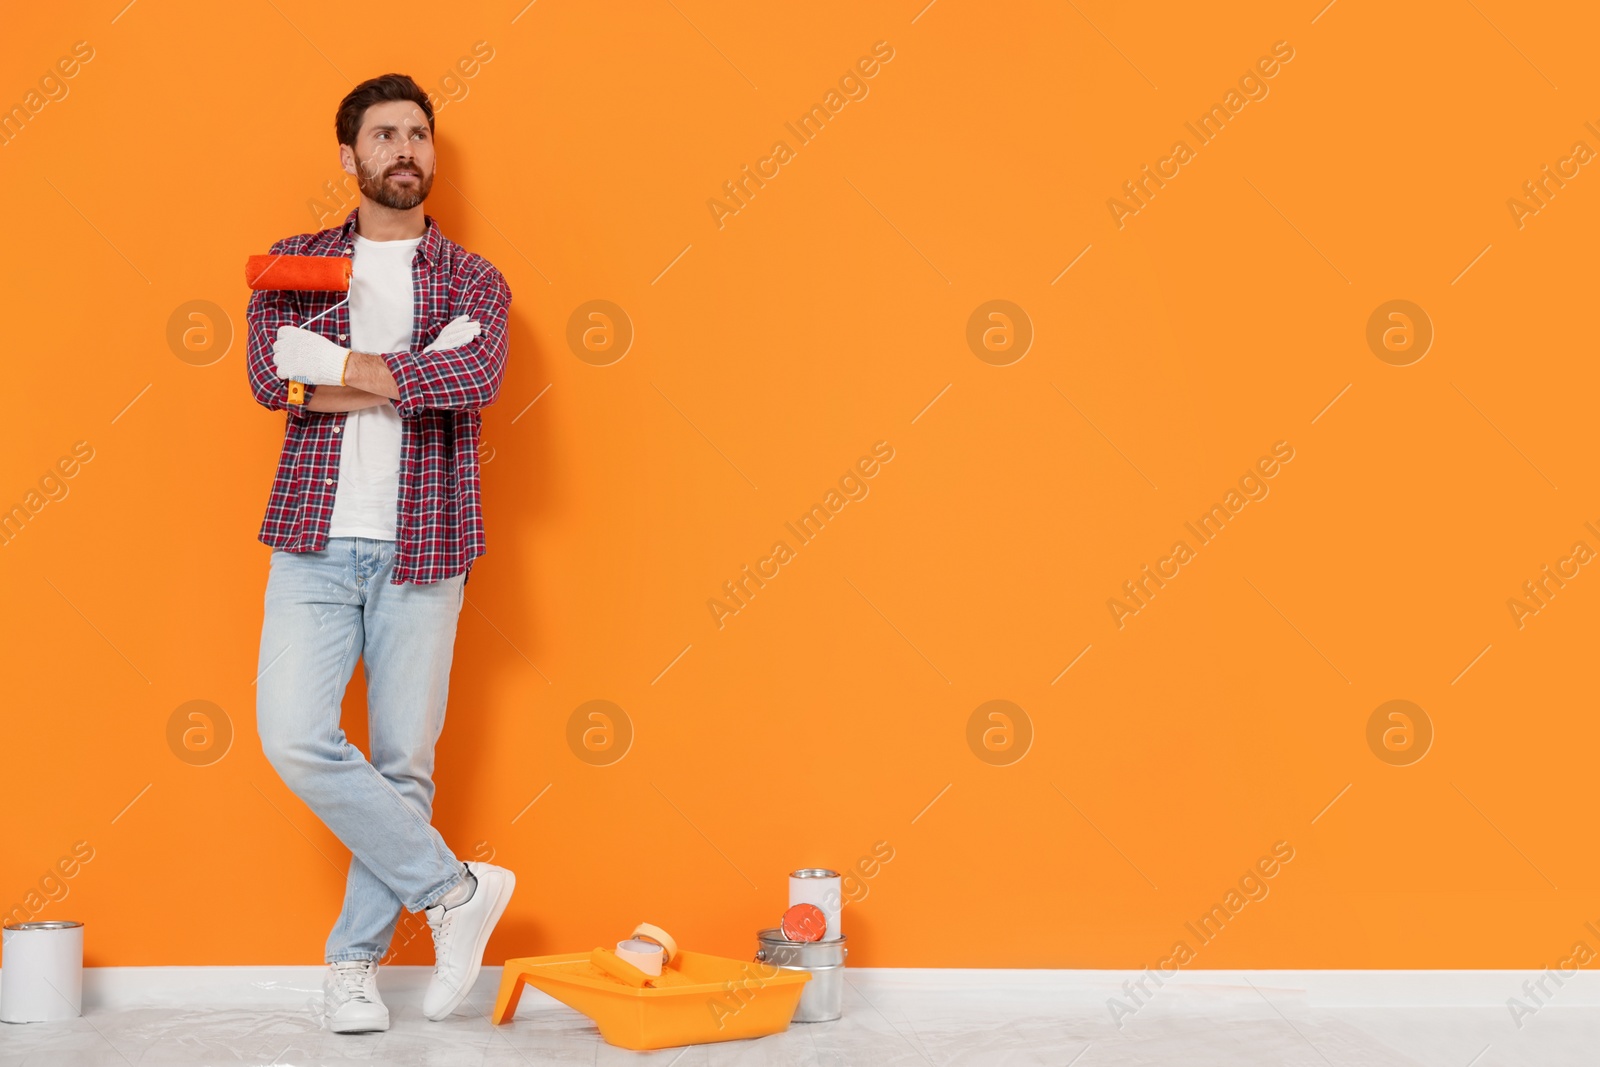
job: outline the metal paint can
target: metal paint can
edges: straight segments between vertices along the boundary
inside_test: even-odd
[[[826,921],[826,930],[821,940],[833,940],[844,936],[841,926],[842,908],[842,882],[840,874],[834,870],[822,868],[806,868],[793,871],[789,876],[789,907],[804,903],[813,904],[823,911]]]
[[[4,965],[0,983],[0,1022],[15,1023],[62,1021],[82,1015],[82,971],[84,926],[81,922],[56,920],[4,924],[0,952]]]
[[[848,952],[845,936],[826,941],[796,942],[786,939],[779,928],[758,930],[758,948],[755,955],[755,961],[789,970],[803,970],[810,973],[811,977],[804,985],[792,1022],[818,1022],[836,1020],[842,1016],[845,962]]]

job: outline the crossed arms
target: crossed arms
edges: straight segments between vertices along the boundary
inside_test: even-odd
[[[477,266],[451,310],[479,322],[479,333],[465,344],[435,351],[407,350],[376,354],[352,351],[346,366],[346,385],[307,385],[305,405],[288,404],[286,380],[277,376],[272,349],[280,326],[300,324],[292,290],[253,290],[247,309],[247,371],[255,400],[270,410],[284,410],[302,419],[310,412],[351,411],[392,401],[399,415],[406,418],[424,409],[474,410],[496,401],[504,375],[507,352],[507,323],[511,293],[501,273],[484,260]],[[274,243],[270,253],[287,252],[288,239]]]

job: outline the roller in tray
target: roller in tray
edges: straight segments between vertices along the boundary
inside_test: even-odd
[[[763,1036],[788,1029],[810,973],[684,950],[676,952],[658,975],[639,978],[612,962],[617,958],[602,948],[594,951],[509,959],[505,963],[492,1021],[499,1025],[513,1019],[523,986],[528,984],[594,1020],[606,1043],[636,1051]]]

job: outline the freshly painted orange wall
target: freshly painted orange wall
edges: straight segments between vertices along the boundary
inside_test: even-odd
[[[1600,18],[1578,5],[1334,5],[900,4],[552,3],[175,5],[110,2],[13,11],[0,41],[0,104],[20,103],[83,40],[93,55],[0,149],[8,403],[0,428],[0,507],[38,505],[0,547],[5,679],[0,906],[86,921],[89,965],[319,963],[349,855],[262,759],[253,690],[268,552],[256,539],[285,419],[254,404],[244,379],[244,259],[279,238],[341,221],[333,111],[356,80],[402,70],[438,94],[439,177],[427,207],[450,237],[495,262],[513,289],[510,369],[483,431],[488,544],[462,610],[434,822],[458,853],[513,867],[520,886],[487,958],[589,949],[650,919],[696,949],[743,957],[786,905],[786,872],[808,864],[846,868],[892,850],[844,911],[853,965],[1143,968],[1187,942],[1194,967],[1544,967],[1600,923],[1594,660],[1600,566],[1579,566],[1536,614],[1507,606],[1581,542],[1600,551],[1594,294],[1600,177],[1570,159],[1575,141],[1600,150],[1600,80],[1589,52]],[[634,733],[622,759],[597,767],[568,745],[569,717],[591,699],[619,705]],[[1435,334],[1421,360],[1381,359],[1367,341],[1369,317],[1397,298],[1421,308]],[[785,530],[880,441],[893,455],[808,545]],[[573,312],[594,299],[621,307],[636,336],[611,365],[567,340]],[[1017,305],[1034,335],[1026,354],[968,346],[969,319],[991,299]],[[808,145],[786,130],[876,46],[893,51]],[[1385,746],[1368,721],[1391,699],[1419,706],[1434,734],[1424,757]],[[1283,862],[1208,944],[1187,930],[1282,841]],[[198,763],[168,727],[186,702],[210,701],[233,739]],[[707,604],[782,539],[795,556],[721,626]],[[1194,555],[1122,625],[1107,604],[1182,539]],[[1186,530],[1278,446],[1279,463],[1208,545]],[[969,720],[992,699],[1022,708],[1032,746],[989,751]],[[781,139],[794,154],[735,214],[707,206]],[[1236,90],[1237,111],[1209,144],[1186,128]],[[430,963],[427,933],[412,915],[394,959]],[[1569,175],[1535,213],[1523,187],[1549,165]],[[366,744],[360,671],[344,702],[351,739]],[[180,338],[191,301],[209,302],[215,335]],[[1137,203],[1123,187],[1165,165],[1165,186]],[[1293,52],[1259,83],[1245,76],[1277,47]],[[57,483],[48,475],[77,446],[93,455]]]

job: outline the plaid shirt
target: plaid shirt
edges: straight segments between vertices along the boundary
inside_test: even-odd
[[[413,260],[414,314],[410,349],[380,354],[397,383],[399,399],[392,402],[402,421],[395,564],[390,582],[432,583],[470,570],[473,559],[486,551],[478,458],[482,408],[497,400],[507,357],[507,322],[511,291],[495,266],[444,237],[433,217],[425,214],[425,232]],[[343,291],[255,290],[249,299],[247,371],[255,400],[267,409],[288,411],[283,446],[258,539],[269,546],[299,553],[325,549],[338,480],[345,412],[319,412],[287,403],[288,380],[277,377],[271,352],[280,325],[299,325],[347,297]],[[341,226],[284,238],[271,245],[270,254],[352,257],[358,210],[353,208]],[[434,352],[422,351],[448,321],[464,313],[481,324],[481,333],[464,345]],[[350,305],[346,303],[308,327],[348,347]],[[305,386],[308,404],[318,386]]]

